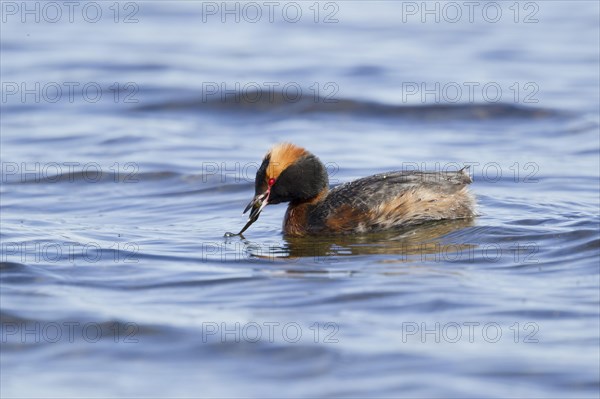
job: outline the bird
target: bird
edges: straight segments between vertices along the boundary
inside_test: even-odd
[[[289,202],[283,223],[283,235],[292,236],[356,234],[415,226],[426,222],[449,219],[464,219],[476,216],[476,203],[474,195],[466,188],[472,181],[466,168],[456,171],[395,171],[377,174],[342,184],[330,189],[327,169],[320,159],[302,147],[289,143],[278,143],[268,151],[256,173],[255,184],[255,195],[245,209],[244,214],[251,210],[248,222],[237,235],[242,235],[257,219],[267,205]]]

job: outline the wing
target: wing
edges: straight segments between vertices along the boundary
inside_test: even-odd
[[[473,181],[465,170],[453,172],[434,172],[400,171],[378,174],[343,184],[332,189],[324,201],[312,211],[310,217],[312,225],[320,225],[329,230],[368,230],[379,227],[387,228],[402,224],[409,224],[417,221],[450,218],[456,213],[462,200],[469,209],[473,206],[472,199],[464,187]],[[465,214],[465,209],[459,211]]]

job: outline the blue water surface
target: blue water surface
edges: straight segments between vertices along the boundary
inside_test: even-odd
[[[600,10],[597,1],[520,2],[413,2],[369,1],[238,3],[184,1],[74,2],[72,12],[61,2],[2,2],[1,47],[1,323],[0,390],[2,397],[439,397],[597,398],[600,394],[599,69]],[[405,169],[453,170],[469,164],[480,215],[473,220],[436,223],[409,230],[340,237],[288,238],[281,233],[285,205],[269,206],[244,237],[224,237],[224,232],[239,230],[247,219],[240,213],[254,194],[254,174],[266,150],[281,140],[307,147],[327,165],[332,185],[380,172]]]

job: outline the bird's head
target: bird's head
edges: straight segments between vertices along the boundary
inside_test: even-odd
[[[255,182],[255,196],[245,209],[244,213],[251,209],[250,220],[241,233],[257,220],[259,215],[267,205],[285,202],[294,202],[299,203],[309,201],[317,196],[328,188],[328,175],[325,167],[317,157],[304,149],[290,143],[282,143],[274,146],[265,156],[257,172]]]

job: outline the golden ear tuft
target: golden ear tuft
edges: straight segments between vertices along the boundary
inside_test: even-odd
[[[301,157],[306,155],[309,153],[303,148],[290,143],[278,143],[269,151],[270,159],[266,175],[267,180],[271,178],[277,179],[282,172],[290,165],[297,161]]]

